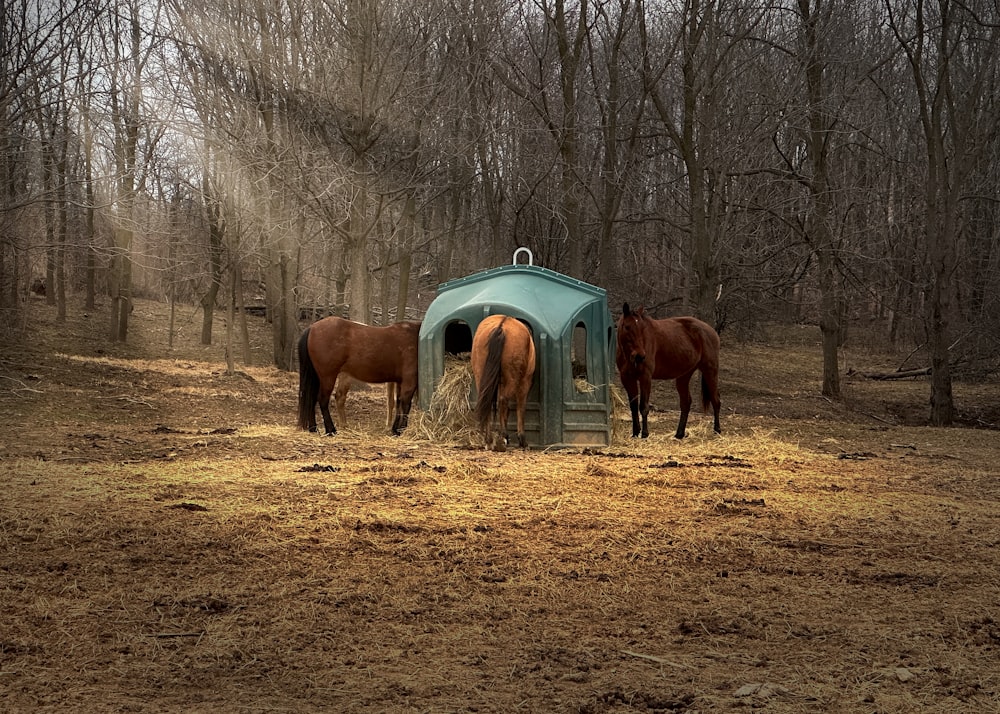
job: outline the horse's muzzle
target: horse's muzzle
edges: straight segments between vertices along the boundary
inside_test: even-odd
[[[636,367],[639,367],[643,363],[645,359],[645,355],[640,353],[634,353],[631,357],[632,364]]]

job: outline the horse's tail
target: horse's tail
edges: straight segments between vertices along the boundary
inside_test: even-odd
[[[703,412],[708,413],[710,407],[718,406],[719,400],[718,389],[720,340],[717,331],[709,325],[705,325],[702,331],[703,335],[702,360],[698,366],[701,373],[701,385]]]
[[[299,427],[304,430],[309,430],[310,417],[315,416],[315,408],[318,401],[319,385],[319,378],[308,351],[308,339],[310,328],[306,328],[301,337],[298,344],[299,368],[298,423]]]
[[[702,403],[703,412],[707,414],[712,404],[712,391],[708,380],[703,370],[701,376],[701,381]]]
[[[501,323],[493,330],[488,339],[487,348],[487,355],[478,387],[478,399],[476,407],[476,417],[481,430],[485,430],[492,416],[496,410],[501,376],[502,354],[506,336]]]

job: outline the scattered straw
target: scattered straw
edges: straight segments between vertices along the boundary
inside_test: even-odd
[[[773,363],[786,368],[797,360],[769,353],[725,382],[723,435],[713,434],[711,419],[693,414],[688,439],[674,440],[676,389],[657,382],[649,439],[624,439],[609,449],[489,452],[463,450],[453,441],[420,443],[384,434],[380,389],[355,402],[349,427],[328,438],[294,428],[296,375],[260,367],[253,382],[223,378],[217,365],[193,362],[169,374],[126,358],[164,339],[117,345],[119,363],[87,362],[69,370],[63,354],[91,354],[92,341],[71,352],[64,335],[85,321],[51,319],[40,343],[8,346],[4,369],[58,399],[0,389],[0,428],[11,437],[0,448],[0,612],[0,710],[7,711],[456,711],[720,711],[741,708],[788,714],[810,711],[1000,711],[996,671],[1000,501],[997,440],[984,430],[878,427],[765,374]],[[432,415],[454,414],[468,424],[470,381],[466,380]],[[124,394],[130,384],[157,409],[101,396]],[[998,403],[997,385],[977,385],[984,391],[983,410]],[[815,369],[791,381],[814,389]],[[140,302],[135,328],[153,323]]]

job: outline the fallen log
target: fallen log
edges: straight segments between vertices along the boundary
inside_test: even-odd
[[[899,370],[891,372],[864,372],[852,369],[847,372],[851,376],[860,376],[866,379],[877,380],[892,380],[912,378],[913,377],[926,376],[931,374],[931,367],[907,370]]]

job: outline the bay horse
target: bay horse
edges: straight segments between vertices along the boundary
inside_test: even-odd
[[[488,447],[492,445],[491,423],[495,417],[502,441],[496,448],[505,448],[508,437],[507,419],[511,400],[516,401],[517,440],[520,447],[525,448],[527,444],[524,424],[527,395],[532,383],[536,363],[535,348],[530,331],[523,323],[512,317],[497,314],[489,316],[480,323],[473,338],[471,354],[471,364],[478,395],[475,413],[478,424],[487,442]]]
[[[420,323],[413,321],[399,322],[383,327],[370,326],[342,318],[331,316],[317,321],[305,329],[298,343],[299,370],[298,426],[313,433],[317,430],[315,409],[318,401],[327,435],[335,434],[336,430],[329,408],[329,402],[340,374],[344,373],[359,381],[370,383],[394,383],[396,387],[395,417],[391,429],[396,436],[406,427],[413,398],[418,386],[418,342]]]
[[[721,433],[719,412],[721,404],[718,387],[720,339],[716,331],[708,324],[694,317],[655,319],[646,316],[643,307],[631,311],[628,303],[624,303],[622,315],[617,324],[617,341],[616,362],[622,384],[628,396],[632,420],[632,436],[648,437],[648,415],[652,379],[674,379],[679,394],[681,412],[675,438],[683,439],[691,405],[690,381],[695,371],[700,371],[703,408],[707,412],[709,404],[714,408],[714,432]]]

